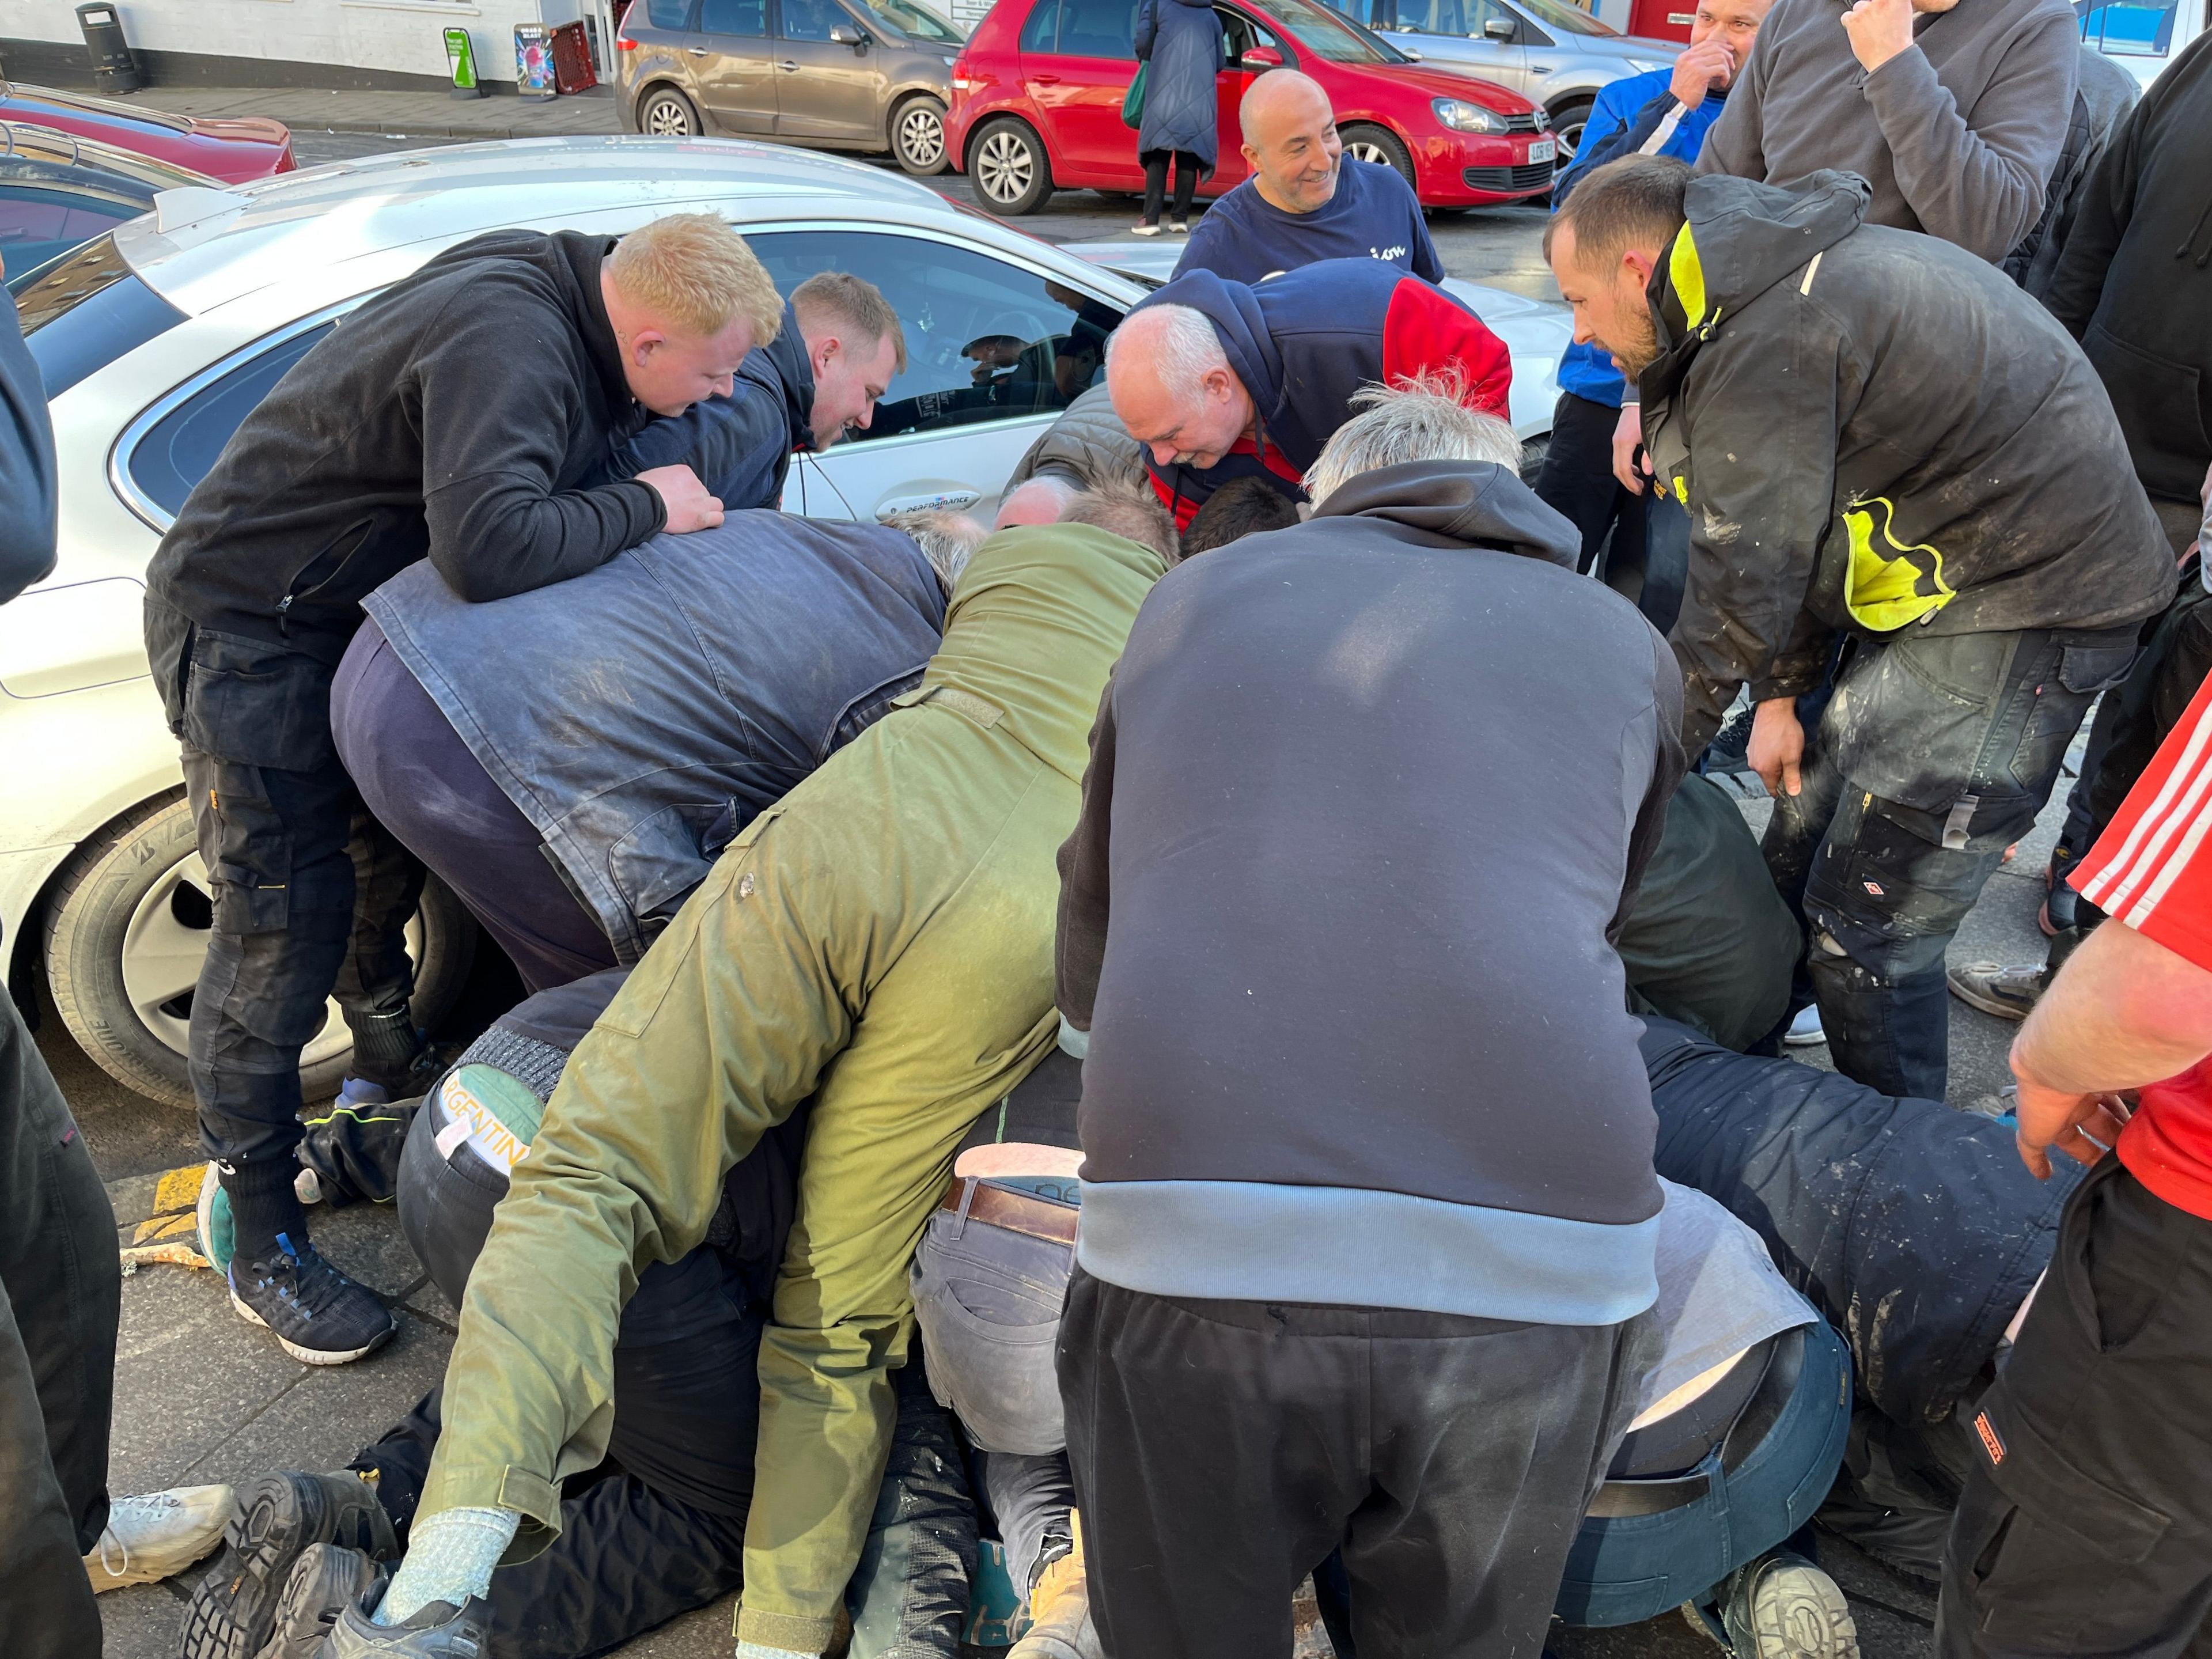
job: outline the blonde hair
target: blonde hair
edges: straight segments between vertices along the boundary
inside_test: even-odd
[[[792,308],[802,317],[826,315],[859,337],[848,343],[857,346],[862,339],[873,342],[891,341],[895,350],[894,374],[905,374],[908,365],[907,349],[900,320],[877,286],[848,272],[822,271],[803,282],[792,294]]]
[[[671,329],[703,338],[714,337],[741,318],[749,325],[757,347],[772,343],[781,329],[784,306],[770,276],[741,237],[717,214],[685,212],[660,217],[622,237],[606,260],[607,271],[624,295]]]

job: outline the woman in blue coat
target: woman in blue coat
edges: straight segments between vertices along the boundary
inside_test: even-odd
[[[1199,174],[1213,171],[1218,155],[1216,79],[1223,63],[1224,30],[1210,0],[1139,0],[1134,33],[1135,56],[1149,66],[1138,142],[1139,155],[1146,173],[1144,221],[1133,228],[1140,235],[1158,234],[1170,157],[1176,167],[1174,207],[1170,228],[1185,234]]]

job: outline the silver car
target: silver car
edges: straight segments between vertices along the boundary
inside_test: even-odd
[[[1498,82],[1545,106],[1559,139],[1561,170],[1571,161],[1598,91],[1615,79],[1673,66],[1680,42],[1624,34],[1566,0],[1332,0],[1333,4],[1431,65]]]

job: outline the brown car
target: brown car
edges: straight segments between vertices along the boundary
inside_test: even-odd
[[[919,176],[936,175],[949,164],[944,131],[953,59],[966,40],[963,33],[914,0],[633,0],[617,32],[618,90],[628,130],[665,137],[718,134],[768,137],[811,147],[891,154],[906,172]]]

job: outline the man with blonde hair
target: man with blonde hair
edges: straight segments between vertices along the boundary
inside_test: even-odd
[[[672,463],[689,465],[731,511],[779,506],[793,453],[826,449],[845,434],[866,429],[893,377],[905,372],[908,358],[902,327],[877,287],[850,273],[825,270],[799,284],[787,306],[780,303],[781,327],[762,339],[741,368],[731,392],[704,399],[678,416],[653,421],[617,452],[612,476],[630,477]]]
[[[321,1027],[334,987],[355,1038],[353,1101],[407,1094],[422,1051],[401,929],[419,893],[421,870],[368,816],[332,745],[328,714],[332,673],[361,618],[361,599],[401,569],[425,558],[463,600],[497,599],[585,573],[664,529],[682,533],[720,523],[723,507],[683,465],[594,485],[611,449],[654,413],[672,415],[729,387],[745,355],[779,327],[774,286],[741,240],[714,215],[671,215],[624,237],[500,230],[454,246],[361,307],[301,359],[246,420],[163,539],[148,572],[145,643],[182,761],[213,893],[212,934],[191,1016],[190,1066],[203,1132],[234,1224],[233,1304],[306,1363],[341,1364],[388,1340],[395,1326],[384,1304],[314,1251],[295,1190],[301,1045]]]

